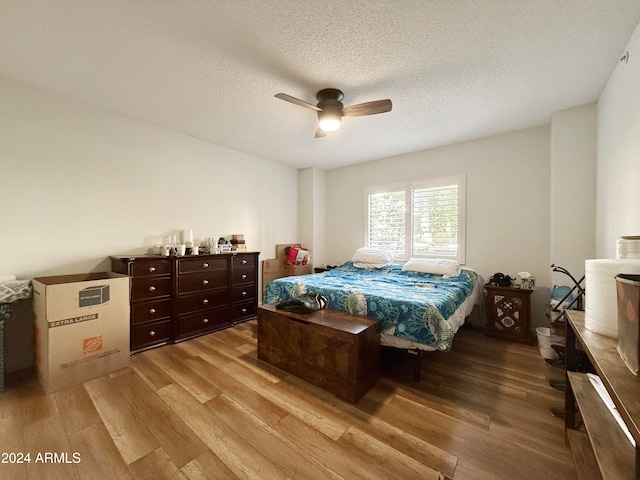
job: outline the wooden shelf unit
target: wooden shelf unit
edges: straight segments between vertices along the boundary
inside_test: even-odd
[[[626,366],[616,350],[618,340],[600,335],[585,328],[584,312],[572,310],[568,312],[566,353],[567,373],[567,387],[565,391],[565,428],[580,478],[625,479],[640,479],[640,378],[634,375]],[[585,352],[593,369],[601,379],[636,443],[635,449],[615,420],[585,374],[577,371],[579,347]],[[586,433],[577,430],[577,416],[578,410],[582,418]]]

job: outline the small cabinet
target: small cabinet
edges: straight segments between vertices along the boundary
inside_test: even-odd
[[[487,319],[486,334],[493,337],[529,344],[535,344],[535,339],[531,331],[530,296],[534,290],[511,287],[503,287],[488,284],[484,287],[486,291],[486,315]]]

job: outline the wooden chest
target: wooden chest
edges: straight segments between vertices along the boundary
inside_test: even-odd
[[[309,382],[353,403],[357,402],[370,388],[376,384],[379,377],[380,347],[380,327],[377,320],[325,309],[308,314],[298,314],[276,310],[275,304],[259,306],[258,311],[258,358]]]

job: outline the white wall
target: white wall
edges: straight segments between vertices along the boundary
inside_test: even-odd
[[[297,233],[297,170],[192,138],[21,84],[0,78],[0,207],[0,274],[14,274],[24,279],[36,276],[110,270],[110,254],[144,253],[170,231],[192,228],[195,240],[243,232],[250,250],[263,252],[261,258],[271,258],[276,243],[295,242]]]
[[[585,260],[595,257],[596,175],[597,147],[597,112],[595,103],[558,112],[552,116],[551,129],[551,262],[568,270],[579,281],[584,274]],[[574,282],[565,275],[556,272],[552,277],[554,284],[574,286]]]
[[[326,175],[326,238],[328,263],[339,263],[349,260],[354,251],[364,243],[364,187],[466,174],[467,182],[467,240],[466,263],[486,278],[498,271],[514,276],[520,271],[528,271],[537,277],[538,287],[532,296],[533,326],[548,324],[543,312],[550,296],[550,183],[550,126],[543,126],[440,148],[328,171]]]
[[[298,170],[298,242],[310,249],[313,266],[325,265],[325,171],[317,168],[308,168]]]
[[[598,102],[597,221],[596,253],[598,258],[616,258],[616,241],[620,236],[633,235],[640,235],[640,87],[640,24],[636,29],[626,49],[629,53],[629,63],[619,62],[603,91]]]

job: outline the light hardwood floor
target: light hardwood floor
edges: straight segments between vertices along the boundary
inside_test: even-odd
[[[421,383],[412,381],[411,362],[401,358],[386,359],[383,378],[358,404],[350,404],[256,360],[256,320],[207,336],[133,355],[130,368],[46,396],[35,379],[28,379],[0,393],[0,451],[5,452],[31,452],[31,464],[0,463],[0,479],[191,479],[404,479],[576,479],[572,456],[564,442],[563,421],[549,414],[551,407],[563,407],[563,394],[550,388],[547,381],[548,370],[536,347],[495,340],[464,329],[456,336],[452,352],[428,354],[424,357]],[[57,454],[56,463],[42,462],[46,453]]]

